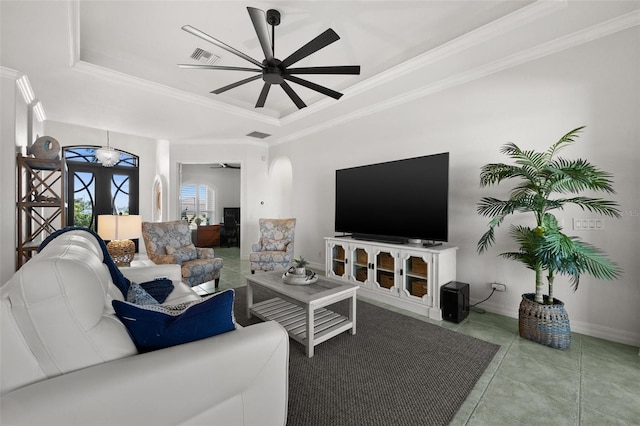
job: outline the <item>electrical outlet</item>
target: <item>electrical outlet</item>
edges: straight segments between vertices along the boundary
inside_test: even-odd
[[[573,230],[592,231],[600,231],[604,230],[605,226],[604,219],[602,218],[585,219],[581,218],[573,218]]]
[[[492,289],[496,290],[497,291],[502,292],[506,291],[506,285],[504,284],[496,283],[492,283],[491,285]]]

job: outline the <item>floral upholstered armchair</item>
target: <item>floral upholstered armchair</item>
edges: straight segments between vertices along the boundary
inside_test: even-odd
[[[270,219],[260,218],[259,223],[260,239],[257,243],[252,244],[252,250],[249,256],[251,273],[255,273],[256,270],[269,271],[278,268],[286,268],[291,265],[294,255],[294,239],[296,218],[280,219]]]
[[[192,242],[191,231],[187,222],[183,220],[165,222],[142,222],[142,232],[148,258],[157,264],[180,264],[183,281],[192,287],[208,281],[215,280],[215,287],[218,288],[221,271],[223,264],[223,259],[214,257],[214,250],[210,248],[196,248]]]

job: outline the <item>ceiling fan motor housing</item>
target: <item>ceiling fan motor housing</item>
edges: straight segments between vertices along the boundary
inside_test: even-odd
[[[283,76],[282,78],[283,70],[278,65],[282,62],[274,57],[271,61],[264,60],[263,63],[265,67],[262,72],[262,79],[266,82],[272,84],[281,84],[284,80]]]
[[[268,9],[266,13],[266,19],[268,24],[272,26],[277,26],[280,24],[281,20],[281,16],[280,12],[274,9]]]

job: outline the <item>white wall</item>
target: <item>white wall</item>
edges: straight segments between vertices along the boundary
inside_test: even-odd
[[[286,157],[282,157],[272,160],[269,171],[269,188],[277,188],[277,191],[271,191],[274,204],[278,206],[278,210],[273,212],[273,218],[285,218],[292,217],[292,207],[295,201],[295,195],[292,191],[293,187],[293,175],[291,161]]]
[[[38,137],[43,135],[43,124],[35,118],[32,109],[26,102],[18,89],[16,82],[23,74],[17,71],[0,66],[0,188],[9,192],[3,194],[4,201],[0,204],[0,283],[7,281],[14,273],[16,264],[17,222],[17,212],[15,202],[7,202],[7,200],[17,201],[16,178],[16,156],[17,152],[26,153],[26,147]]]
[[[16,181],[15,177],[16,159],[16,143],[15,130],[16,116],[21,110],[15,103],[20,96],[17,92],[16,83],[17,74],[11,70],[3,68],[0,71],[0,136],[2,143],[0,143],[0,187],[12,194],[10,200],[16,199]],[[15,270],[16,260],[16,208],[13,202],[2,202],[0,206],[0,282],[4,283],[10,278]]]
[[[640,63],[639,50],[640,30],[636,27],[382,112],[364,117],[325,131],[273,147],[270,152],[271,158],[288,157],[293,164],[293,216],[297,217],[296,254],[324,265],[324,236],[333,235],[334,172],[340,168],[448,151],[450,155],[449,242],[458,246],[458,280],[470,283],[472,300],[479,301],[490,294],[489,282],[496,281],[507,284],[508,292],[496,294],[481,307],[516,318],[521,294],[534,291],[534,273],[517,264],[498,258],[498,253],[516,248],[506,234],[506,226],[497,233],[497,244],[488,254],[478,255],[475,244],[486,229],[487,218],[476,215],[476,206],[481,197],[489,195],[506,196],[509,186],[485,189],[479,188],[479,170],[485,163],[508,161],[499,152],[499,147],[510,140],[528,149],[544,150],[566,132],[581,125],[587,126],[577,144],[562,154],[569,158],[584,157],[614,174],[617,200],[625,213],[620,220],[605,219],[606,230],[602,232],[569,231],[606,251],[624,270],[624,276],[615,282],[598,281],[584,275],[577,293],[571,292],[565,278],[556,279],[556,296],[565,302],[575,331],[632,344],[640,344],[640,284],[639,239],[640,135]],[[588,213],[572,210],[558,213],[568,230],[574,217],[593,217]]]
[[[155,190],[159,189],[160,193],[160,211],[152,212],[152,218],[161,221],[165,221],[169,213],[169,201],[174,194],[171,194],[168,183],[170,174],[170,168],[171,164],[170,159],[170,141],[166,140],[156,140],[156,175],[154,179],[154,185],[158,182],[159,188],[152,188],[152,200],[154,200],[152,208],[156,206],[157,194]]]

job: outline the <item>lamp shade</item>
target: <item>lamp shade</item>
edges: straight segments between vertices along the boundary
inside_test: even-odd
[[[141,216],[137,215],[98,215],[98,227],[97,232],[103,240],[123,240],[140,238],[141,232]]]

